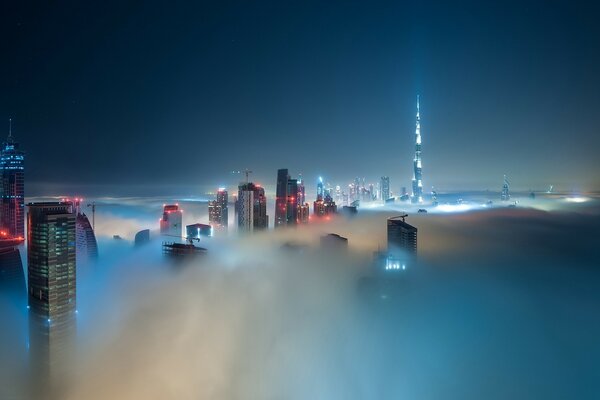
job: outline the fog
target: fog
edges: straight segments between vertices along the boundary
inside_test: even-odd
[[[404,271],[378,272],[371,263],[372,252],[386,247],[386,218],[399,212],[388,209],[361,210],[356,218],[338,218],[301,227],[239,236],[232,230],[229,236],[206,239],[200,245],[208,249],[207,255],[185,263],[172,264],[161,253],[160,238],[135,251],[130,241],[136,230],[156,226],[163,199],[131,199],[119,206],[100,208],[96,217],[101,260],[95,264],[78,265],[78,296],[77,339],[71,376],[61,389],[61,399],[360,399],[597,398],[600,394],[600,341],[600,279],[599,262],[600,214],[597,201],[547,211],[533,208],[503,208],[443,214],[411,214],[407,221],[419,228],[419,259]],[[332,232],[349,238],[349,251],[332,253],[319,248],[319,236]],[[184,200],[184,224],[205,220],[206,203]],[[21,391],[31,382],[11,380],[3,382],[0,397]],[[283,243],[308,244],[284,250]],[[112,240],[112,234],[122,235],[126,240]]]

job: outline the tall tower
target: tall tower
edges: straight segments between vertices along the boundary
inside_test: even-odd
[[[279,169],[277,175],[276,195],[275,208],[275,219],[274,226],[277,227],[285,226],[287,223],[287,209],[286,205],[288,200],[288,182],[290,178],[289,174],[287,169]]]
[[[30,203],[28,217],[28,264],[27,268],[28,284],[28,300],[30,311],[30,344],[32,360],[36,373],[44,374],[40,379],[53,379],[62,374],[73,343],[75,331],[76,296],[76,216],[71,202],[52,203]]]
[[[11,122],[9,119],[9,133],[6,142],[3,143],[0,149],[0,232],[3,232],[5,236],[12,238],[24,238],[24,152],[19,150],[19,144],[15,142],[12,136]]]
[[[412,203],[423,203],[422,186],[422,175],[421,152],[421,145],[420,122],[419,95],[417,95],[417,103],[416,124],[415,137],[416,141],[415,146],[414,169],[413,177],[412,182]]]

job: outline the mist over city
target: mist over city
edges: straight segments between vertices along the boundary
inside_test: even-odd
[[[101,4],[21,2],[1,6],[0,123],[0,400],[159,399],[600,399],[600,165],[599,161],[600,51],[599,7],[587,2],[272,2],[106,2]]]

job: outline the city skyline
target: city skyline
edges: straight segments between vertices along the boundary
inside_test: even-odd
[[[13,118],[13,134],[29,154],[28,177],[32,191],[43,185],[60,184],[82,187],[91,182],[112,185],[114,191],[153,183],[222,186],[230,171],[253,168],[256,179],[266,183],[279,164],[312,178],[324,174],[339,182],[357,174],[373,177],[387,176],[398,185],[410,187],[414,149],[414,97],[420,95],[427,181],[424,188],[494,190],[505,173],[515,189],[543,189],[553,184],[558,190],[587,191],[600,189],[600,173],[594,150],[600,148],[595,110],[600,106],[598,68],[598,28],[585,6],[565,6],[562,11],[550,7],[471,4],[467,12],[441,3],[430,6],[399,4],[383,8],[345,2],[343,7],[307,3],[302,6],[266,4],[255,7],[244,5],[236,9],[204,4],[172,8],[162,14],[149,2],[147,8],[114,4],[102,11],[83,4],[64,14],[51,5],[43,5],[37,13],[13,3],[2,17],[3,27],[11,38],[3,52],[11,61],[0,66],[5,96],[0,99],[0,122]],[[317,138],[328,156],[309,163],[313,140],[295,141],[296,158],[286,161],[283,138]],[[45,168],[44,153],[60,152],[65,156],[54,160],[52,171]],[[196,155],[208,142],[228,157],[212,152]],[[271,156],[259,160],[252,154],[260,149]],[[140,46],[142,34],[155,46]],[[63,30],[53,30],[49,20],[61,23]],[[349,154],[359,156],[360,162],[350,162]],[[560,145],[567,138],[578,146]],[[48,66],[40,71],[34,67],[40,62]],[[155,158],[173,161],[156,164]],[[48,41],[38,33],[48,31]]]

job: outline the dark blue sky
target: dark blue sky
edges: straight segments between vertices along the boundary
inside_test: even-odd
[[[374,181],[380,175],[390,175],[393,189],[411,183],[416,93],[422,97],[424,187],[499,189],[504,172],[508,174],[515,188],[543,188],[550,183],[567,190],[600,189],[600,76],[600,12],[591,2],[518,1],[486,2],[415,1],[411,2],[334,2],[300,1],[247,2],[75,2],[4,3],[1,11],[0,118],[14,117],[14,134],[28,154],[29,182],[92,183],[218,185],[230,178],[227,171],[249,167],[264,183],[274,183],[277,168],[288,167],[293,174],[300,172],[309,180],[321,174],[343,184],[358,174]]]

